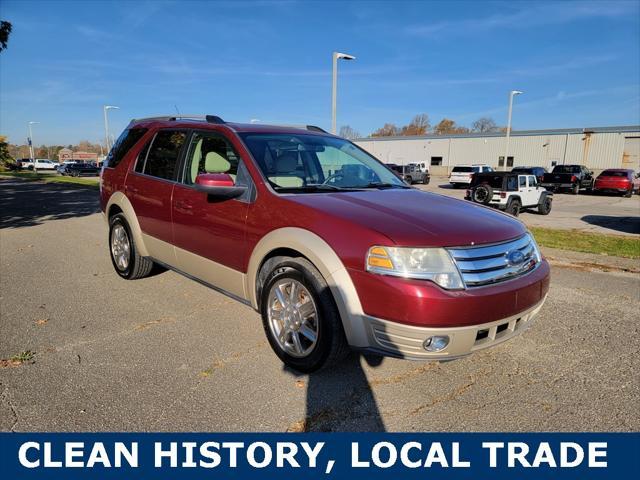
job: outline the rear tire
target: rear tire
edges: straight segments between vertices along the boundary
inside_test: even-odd
[[[505,210],[505,212],[510,214],[516,217],[519,215],[521,207],[521,203],[518,199],[514,199],[510,201]]]
[[[580,188],[579,184],[574,184],[571,189],[571,193],[574,195],[578,195],[579,193]]]
[[[325,280],[313,264],[304,258],[274,257],[264,264],[260,277],[266,277],[260,293],[260,307],[265,333],[274,352],[287,366],[306,373],[315,371],[335,364],[344,359],[350,350],[344,332],[340,315],[332,294]]]
[[[110,218],[109,225],[109,247],[112,264],[117,273],[123,278],[131,280],[147,277],[152,271],[154,264],[150,259],[139,255],[129,226],[123,214],[119,213]]]
[[[628,190],[624,195],[624,198],[631,198],[633,194],[633,189]]]

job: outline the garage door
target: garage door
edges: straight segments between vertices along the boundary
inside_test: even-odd
[[[640,136],[636,137],[626,137],[625,140],[623,156],[622,163],[622,168],[633,169],[637,171],[640,170]]]

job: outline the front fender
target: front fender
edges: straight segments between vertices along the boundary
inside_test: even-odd
[[[340,314],[347,339],[352,346],[359,346],[367,336],[364,323],[362,319],[364,315],[357,292],[349,274],[335,251],[319,236],[311,231],[294,227],[285,227],[273,231],[263,237],[255,247],[250,257],[246,277],[245,292],[253,308],[259,310],[257,290],[257,282],[259,270],[269,253],[281,248],[291,249],[295,250],[312,262],[322,275],[329,287],[335,300]]]

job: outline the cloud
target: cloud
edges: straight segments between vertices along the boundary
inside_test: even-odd
[[[443,21],[425,24],[415,24],[405,27],[404,32],[410,35],[425,37],[430,37],[446,35],[466,35],[501,29],[518,29],[563,24],[593,18],[636,18],[640,12],[639,3],[631,1],[612,1],[610,2],[562,2],[558,4],[538,3],[517,10],[504,13],[498,13],[479,18],[467,18]]]

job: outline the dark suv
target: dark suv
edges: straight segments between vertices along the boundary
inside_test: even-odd
[[[288,365],[302,371],[311,371],[340,360],[352,348],[409,359],[449,360],[504,342],[527,329],[544,302],[549,286],[549,267],[524,224],[505,215],[467,202],[410,188],[364,149],[315,127],[297,128],[266,125],[228,123],[213,115],[200,118],[160,117],[132,121],[110,151],[101,176],[101,206],[109,225],[109,249],[114,269],[125,280],[147,277],[155,263],[170,268],[260,311],[263,327],[273,351]]]

